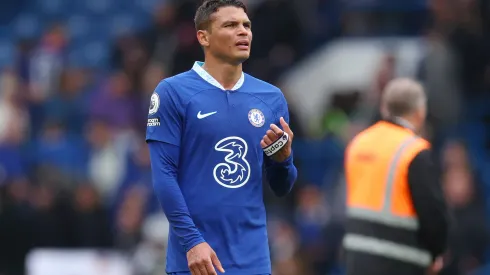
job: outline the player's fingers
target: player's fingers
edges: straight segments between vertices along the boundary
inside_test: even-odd
[[[266,134],[269,138],[271,140],[276,140],[279,136],[275,134],[272,130],[268,130],[266,133]]]
[[[266,144],[266,145],[270,145],[272,142],[272,141],[266,134],[263,138],[263,139]]]
[[[221,263],[218,258],[218,257],[214,252],[211,256],[211,261],[212,261],[214,266],[216,266],[216,268],[220,271],[218,272],[225,273],[225,270],[221,264]]]
[[[207,263],[204,262],[200,264],[198,270],[199,268],[200,275],[207,275],[209,274],[207,270]]]
[[[196,274],[197,275],[207,275],[206,264],[206,260],[201,258],[201,259],[198,260],[194,262],[191,266]]]
[[[205,274],[210,275],[217,275],[215,268],[213,266],[212,261],[213,260],[209,259],[206,264],[206,269],[207,273]]]
[[[195,265],[190,267],[191,273],[193,275],[202,275],[197,266],[198,265]]]
[[[260,140],[262,141],[260,143],[262,148],[268,147],[267,146],[267,145],[264,140]]]
[[[281,126],[283,127],[284,131],[286,131],[292,138],[293,134],[288,124],[284,119],[282,116],[280,119]]]
[[[275,135],[279,137],[280,136],[282,136],[283,132],[277,125],[273,124],[271,124],[270,127],[275,134]]]

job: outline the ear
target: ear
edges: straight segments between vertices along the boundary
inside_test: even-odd
[[[205,47],[209,46],[209,35],[207,31],[205,30],[198,30],[196,36],[197,34],[197,38],[201,46]]]

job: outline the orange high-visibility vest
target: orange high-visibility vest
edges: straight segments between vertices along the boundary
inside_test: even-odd
[[[411,162],[419,152],[431,146],[427,141],[417,136],[410,130],[391,123],[382,121],[377,123],[356,136],[349,145],[346,151],[345,168],[347,187],[347,216],[351,219],[355,219],[392,228],[399,229],[416,235],[419,226],[417,216],[413,206],[408,184],[408,169]],[[344,248],[403,261],[426,267],[432,262],[430,253],[416,245],[397,244],[396,241],[383,239],[383,236],[374,236],[369,231],[370,236],[359,234],[351,234],[347,233],[344,239]]]

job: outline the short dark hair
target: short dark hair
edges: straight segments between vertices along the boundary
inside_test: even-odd
[[[205,0],[197,10],[194,19],[196,30],[203,30],[208,28],[211,20],[211,15],[218,11],[220,8],[229,6],[243,9],[246,14],[247,9],[244,3],[239,0]]]

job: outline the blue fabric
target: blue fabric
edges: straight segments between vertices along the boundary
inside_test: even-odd
[[[9,146],[4,144],[5,145],[0,145],[0,185],[12,180],[25,176],[26,170],[26,164],[23,160],[22,154],[19,148],[13,146]]]
[[[155,192],[169,221],[180,245],[186,252],[191,248],[200,243],[204,242],[204,240],[194,224],[179,186],[177,179],[178,172],[177,165],[179,161],[179,147],[167,143],[159,142],[149,142],[150,155],[152,166],[152,173]]]
[[[215,250],[227,274],[271,274],[271,266],[266,225],[266,213],[263,201],[263,167],[265,163],[266,176],[276,195],[286,195],[292,187],[297,175],[292,156],[283,163],[274,163],[264,155],[260,142],[272,122],[280,127],[279,117],[289,120],[287,103],[281,91],[271,85],[246,74],[242,86],[232,91],[223,90],[197,71],[192,70],[164,80],[157,87],[152,97],[146,138],[149,143],[155,191],[171,224],[167,257],[167,272],[188,272],[186,253],[193,245],[201,241],[200,236]]]

